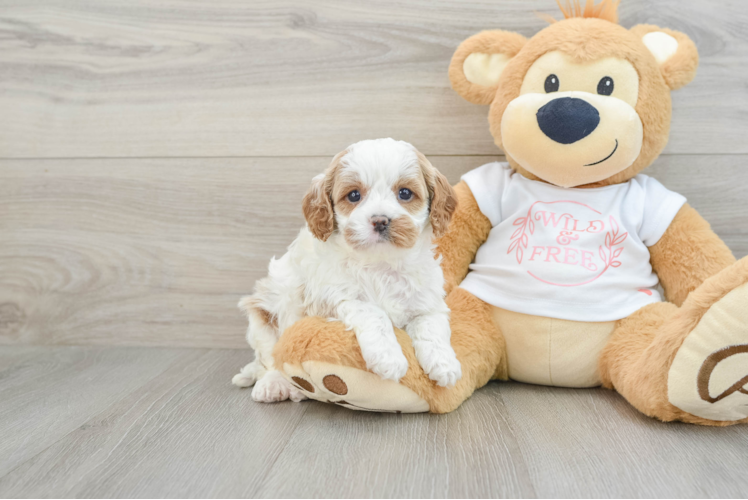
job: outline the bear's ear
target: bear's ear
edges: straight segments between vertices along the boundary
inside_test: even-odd
[[[679,88],[692,81],[695,75],[699,60],[698,51],[693,41],[684,33],[651,25],[636,25],[630,31],[639,37],[652,54],[659,65],[663,78],[672,91]]]
[[[501,73],[509,60],[518,53],[526,41],[525,37],[516,33],[498,30],[484,31],[472,36],[461,43],[452,57],[449,70],[449,75],[453,89],[463,98],[475,104],[490,104],[494,98]]]

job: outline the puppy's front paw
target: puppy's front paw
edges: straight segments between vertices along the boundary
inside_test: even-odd
[[[461,365],[456,358],[446,358],[435,364],[427,373],[430,379],[434,381],[441,387],[450,387],[455,385],[462,376]]]
[[[457,359],[454,352],[450,346],[441,346],[429,341],[423,341],[421,342],[414,342],[414,348],[420,364],[431,380],[435,381],[439,386],[444,387],[454,386],[458,380],[462,378],[461,364]]]
[[[256,383],[252,391],[251,395],[254,401],[266,403],[278,402],[290,399],[297,402],[307,399],[304,395],[289,382],[276,370],[269,372]]]
[[[374,373],[385,379],[393,380],[397,382],[405,375],[408,369],[408,362],[398,344],[397,347],[390,350],[383,350],[373,353],[362,353],[367,363],[367,368]]]

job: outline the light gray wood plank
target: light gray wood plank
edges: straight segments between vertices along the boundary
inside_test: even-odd
[[[4,357],[15,352],[24,360],[3,372],[0,381],[0,477],[80,426],[97,413],[136,390],[175,363],[187,361],[203,352],[198,350],[123,348],[115,350],[90,347],[86,348],[73,347],[63,348],[36,347],[31,350],[27,347],[0,346]],[[35,356],[29,356],[35,350]]]
[[[708,156],[695,156],[665,155],[658,158],[653,166],[641,172],[659,180],[670,190],[683,194],[691,205],[698,210],[720,236],[737,235],[748,236],[748,224],[745,217],[748,212],[748,173],[745,167],[748,156],[736,155]]]
[[[744,236],[740,235],[723,235],[723,240],[728,246],[736,257],[740,258],[744,256],[748,255],[748,242]]]
[[[26,160],[0,161],[0,305],[0,343],[35,343],[125,345],[170,345],[206,347],[243,347],[246,322],[236,307],[239,297],[252,291],[254,281],[265,275],[270,257],[282,254],[304,224],[299,203],[313,176],[325,169],[331,158],[190,159],[152,160]],[[452,179],[485,160],[461,157],[446,157],[437,162]]]
[[[253,497],[309,406],[295,403],[261,404],[252,401],[249,392],[230,385],[231,376],[251,358],[248,350],[214,350],[188,362],[175,364],[142,389],[108,407],[59,441],[0,480],[0,495],[30,497],[183,497]],[[133,363],[130,368],[134,371],[139,368]]]
[[[502,384],[501,395],[511,429],[517,440],[537,493],[540,497],[625,498],[670,497],[743,498],[748,490],[748,478],[743,472],[748,469],[748,455],[745,451],[748,440],[748,428],[744,426],[714,428],[678,423],[663,423],[640,414],[616,393],[602,389],[582,390],[544,387],[520,384]]]
[[[38,346],[30,345],[16,345],[11,348],[7,348],[0,347],[0,383],[6,377],[11,376],[12,370],[18,365],[24,363],[29,359],[37,356],[44,350]]]
[[[746,426],[711,428],[675,423],[664,424],[641,415],[615,393],[601,389],[583,390],[543,387],[514,383],[489,383],[453,413],[445,415],[403,415],[363,413],[310,401],[267,405],[252,402],[248,392],[229,385],[230,376],[249,358],[249,350],[195,350],[186,358],[182,349],[37,347],[58,386],[75,387],[80,396],[66,391],[59,397],[36,398],[50,382],[27,371],[15,373],[37,406],[14,405],[15,415],[35,424],[42,413],[71,426],[67,432],[53,436],[21,428],[14,432],[32,451],[0,474],[0,497],[418,497],[744,497],[748,487],[746,475],[748,435]],[[98,356],[99,366],[113,364],[113,377],[138,380],[154,361],[132,353],[171,353],[171,363],[161,372],[123,397],[112,397],[98,390],[100,379],[89,369],[54,370],[50,357],[68,358],[83,352]],[[69,422],[70,409],[90,405],[83,397],[96,401],[99,408],[81,421]],[[0,398],[8,389],[9,379],[0,377]],[[29,348],[4,348],[1,352],[26,352]]]
[[[246,324],[236,308],[238,297],[251,291],[255,280],[264,277],[270,257],[282,254],[304,223],[299,205],[312,177],[325,168],[330,158],[58,160],[0,160],[0,312],[0,344],[21,343],[190,346],[195,347],[243,347]],[[748,228],[743,218],[748,211],[746,155],[662,156],[648,172],[672,189],[683,193],[731,246],[737,257],[748,254]],[[464,172],[498,157],[435,157],[430,159],[455,183]]]
[[[532,497],[536,496],[510,424],[505,417],[507,411],[498,395],[498,386],[478,392],[455,412],[445,415],[414,414],[404,415],[353,412],[344,408],[315,403],[309,410],[263,484],[258,496],[289,498],[307,497],[318,498],[502,498]]]
[[[195,3],[188,0],[44,1],[2,0],[0,28],[4,34],[0,43],[0,116],[9,117],[0,127],[0,157],[92,157],[332,155],[353,141],[389,135],[411,141],[428,154],[497,154],[486,124],[487,109],[464,102],[450,89],[446,67],[459,42],[480,30],[502,28],[531,36],[546,25],[533,11],[560,16],[553,0],[440,0],[370,2],[345,0],[219,1]],[[722,0],[717,8],[710,0],[629,0],[621,6],[621,24],[626,27],[645,22],[682,30],[692,37],[701,51],[701,66],[695,82],[674,94],[674,117],[668,153],[747,153],[745,117],[748,112],[748,95],[745,91],[748,11],[742,0]]]

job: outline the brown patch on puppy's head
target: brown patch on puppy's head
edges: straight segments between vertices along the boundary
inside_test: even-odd
[[[344,150],[336,155],[324,173],[315,177],[310,188],[302,200],[302,210],[310,231],[318,239],[326,241],[335,229],[335,223],[332,196],[336,173],[341,166],[342,160],[348,151]]]
[[[358,173],[349,171],[344,168],[338,168],[335,173],[331,197],[333,202],[334,210],[344,216],[349,216],[357,206],[357,202],[351,202],[347,196],[352,192],[357,190],[362,198],[366,196],[367,191],[367,187],[362,181]]]
[[[457,198],[455,193],[447,178],[430,163],[423,154],[417,152],[419,162],[430,198],[430,219],[433,230],[434,237],[439,238],[446,232],[452,216],[457,207]]]

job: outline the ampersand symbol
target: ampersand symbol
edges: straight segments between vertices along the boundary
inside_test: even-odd
[[[579,235],[574,233],[570,231],[561,231],[559,235],[555,240],[561,245],[568,245],[571,241],[579,239]]]

